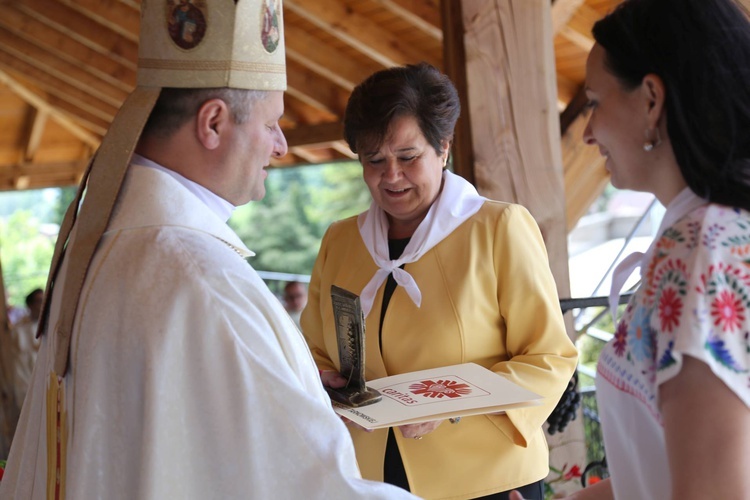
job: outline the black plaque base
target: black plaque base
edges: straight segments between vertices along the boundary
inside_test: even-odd
[[[343,405],[350,407],[357,407],[364,406],[378,402],[382,399],[382,395],[376,390],[366,387],[362,390],[351,388],[343,388],[335,389],[328,387],[325,388],[331,399]]]

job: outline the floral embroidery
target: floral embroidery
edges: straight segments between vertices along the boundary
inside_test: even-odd
[[[641,361],[647,359],[652,358],[654,354],[653,345],[653,335],[649,323],[648,309],[643,308],[638,308],[635,313],[633,319],[628,328],[628,341],[630,345],[630,351],[635,360]]]
[[[664,290],[661,295],[658,306],[659,312],[659,316],[661,323],[661,331],[670,332],[679,324],[679,319],[682,309],[682,302],[674,288],[671,287]]]
[[[701,225],[699,221],[691,221],[687,223],[687,234],[686,249],[691,250],[695,248],[698,244],[700,237],[700,233]]]
[[[618,325],[615,334],[614,343],[614,347],[615,353],[618,357],[622,357],[624,353],[627,346],[627,324],[622,320]]]
[[[750,212],[731,210],[714,204],[694,210],[663,233],[656,245],[653,257],[643,275],[642,285],[629,304],[611,342],[602,351],[597,373],[623,394],[631,395],[646,406],[657,422],[662,422],[658,406],[658,385],[679,373],[683,353],[687,352],[708,364],[716,376],[746,400],[750,397],[750,282]]]
[[[725,227],[716,223],[712,224],[706,228],[703,239],[703,244],[707,247],[711,249],[716,249],[716,240],[725,229]]]
[[[674,341],[672,340],[668,342],[667,347],[660,358],[658,364],[657,370],[661,371],[675,364],[676,361],[672,354],[672,350],[674,345]]]
[[[712,301],[711,310],[711,315],[714,319],[713,324],[720,327],[725,331],[733,331],[740,328],[745,319],[744,309],[741,300],[735,297],[733,293],[728,290],[724,290]]]
[[[746,373],[749,371],[741,367],[736,363],[731,354],[726,348],[724,341],[716,337],[710,337],[705,344],[706,349],[711,353],[714,358],[724,366],[737,373]]]

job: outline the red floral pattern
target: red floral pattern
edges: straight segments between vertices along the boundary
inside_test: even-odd
[[[728,290],[723,290],[714,299],[711,305],[711,315],[714,319],[713,326],[719,326],[725,331],[734,331],[740,328],[745,319],[745,310],[741,300]]]
[[[670,332],[679,325],[679,320],[683,307],[682,302],[675,289],[670,287],[663,291],[659,300],[658,309],[659,317],[661,325],[661,329],[666,332]]]

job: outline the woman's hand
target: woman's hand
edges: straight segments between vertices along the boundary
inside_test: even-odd
[[[437,421],[432,421],[414,424],[410,424],[399,426],[400,431],[405,438],[421,439],[425,435],[430,433],[436,429],[444,420],[435,420]]]

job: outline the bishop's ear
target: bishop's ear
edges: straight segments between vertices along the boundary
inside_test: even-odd
[[[201,105],[196,116],[196,136],[199,141],[205,148],[213,150],[220,146],[222,133],[231,125],[231,113],[227,104],[221,99],[209,99]]]

